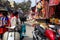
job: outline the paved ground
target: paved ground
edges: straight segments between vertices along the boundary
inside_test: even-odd
[[[32,32],[34,29],[30,24],[26,23],[27,24],[26,29],[26,34],[28,36],[23,39],[25,40],[33,40],[33,37]]]

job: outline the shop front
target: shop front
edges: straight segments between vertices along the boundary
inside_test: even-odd
[[[49,17],[52,17],[53,15],[56,16],[59,14],[56,13],[59,11],[56,11],[60,8],[57,8],[59,4],[59,0],[49,0]],[[56,15],[56,14],[57,14],[57,15]]]
[[[54,1],[50,0],[49,3],[49,17],[54,18],[54,23],[56,24],[60,24],[60,1],[58,0],[52,0]],[[53,22],[53,21],[52,20],[52,22]]]

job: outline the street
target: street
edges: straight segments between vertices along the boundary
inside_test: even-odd
[[[28,36],[23,39],[26,40],[33,40],[33,37],[32,32],[34,29],[31,25],[30,23],[29,25],[27,21],[26,24],[26,35]]]
[[[0,40],[60,40],[60,0],[0,0]]]

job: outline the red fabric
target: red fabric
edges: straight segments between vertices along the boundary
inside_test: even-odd
[[[0,28],[0,34],[3,34],[3,28]]]
[[[7,28],[3,28],[4,31],[2,32],[4,33],[9,30]]]
[[[49,0],[49,6],[58,5],[59,4],[59,0]]]
[[[0,28],[0,34],[6,33],[5,32],[9,29],[5,28]]]
[[[18,18],[18,15],[15,17]]]
[[[44,18],[49,18],[49,5],[48,7],[49,4],[46,0],[44,7],[45,5],[45,13]]]
[[[55,12],[55,7],[53,6],[54,7],[50,7],[49,16],[50,18]]]
[[[10,18],[14,17],[13,13],[11,13]]]
[[[59,0],[54,0],[55,5],[56,4],[59,4]]]
[[[57,39],[60,40],[60,37]]]

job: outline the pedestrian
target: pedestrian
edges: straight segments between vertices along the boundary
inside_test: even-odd
[[[2,39],[3,30],[1,29],[3,29],[2,26],[3,28],[2,21],[3,15],[0,11],[0,40]]]
[[[17,28],[19,28],[17,27],[18,24],[17,23],[18,20],[17,20],[19,18],[17,17],[18,12],[15,12],[13,13],[13,12],[11,13],[9,21],[10,20],[10,26],[6,28],[8,28],[8,31],[7,32],[5,32],[5,34],[3,35],[3,40],[7,40],[8,37],[8,40],[20,40],[20,36],[19,36],[19,33],[17,32]],[[10,37],[9,35],[11,35]],[[9,34],[7,35],[7,34]],[[11,34],[10,34],[11,33]],[[6,36],[6,37],[5,37]]]
[[[9,16],[10,22],[10,27],[14,27],[12,26],[16,27],[17,26],[18,16],[18,12],[14,11],[15,12],[11,11],[10,14],[10,18]],[[20,21],[19,20],[19,22],[20,22]]]
[[[8,16],[8,12],[3,12],[3,23],[4,27],[8,27],[10,24],[9,17]]]
[[[3,22],[3,31],[4,33],[9,30],[6,28],[10,26],[10,22],[8,16],[8,12],[3,12],[3,20],[2,18]]]
[[[24,22],[26,21],[26,17],[22,10],[21,9],[20,7],[18,10],[19,17],[21,22],[21,30],[19,30],[19,32],[21,35],[20,34],[21,40],[23,40],[24,36],[26,36],[26,24]]]
[[[9,26],[9,20],[7,16],[8,13],[4,11],[5,12],[1,12],[0,15],[0,37],[2,40],[3,34],[9,29],[5,28]]]
[[[25,20],[26,22],[26,17],[22,10],[21,9],[20,7],[17,11],[18,11],[19,17],[22,25],[22,22],[23,24]]]
[[[23,23],[19,25],[21,26],[19,27],[21,27],[18,31],[20,34],[20,40],[23,40],[26,35],[26,25],[27,24]]]

